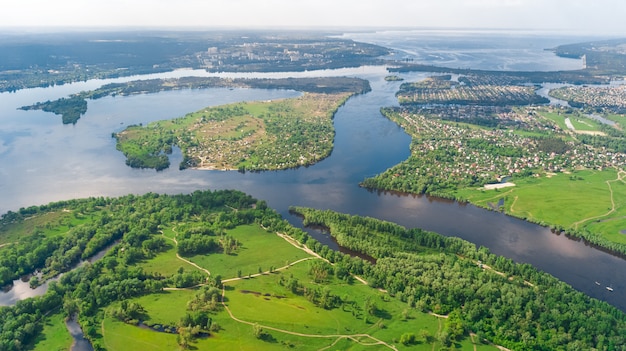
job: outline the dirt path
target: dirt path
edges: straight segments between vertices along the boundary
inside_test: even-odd
[[[17,242],[10,242],[8,243],[0,244],[0,248],[10,245],[19,243]]]
[[[222,304],[229,315],[231,319],[239,323],[246,324],[252,326],[257,325],[263,329],[270,330],[286,334],[303,337],[316,338],[338,339],[331,345],[319,350],[324,350],[336,344],[340,339],[349,339],[361,345],[367,346],[382,345],[392,350],[398,351],[396,347],[387,343],[368,334],[355,334],[351,335],[335,334],[323,335],[311,334],[307,334],[290,331],[263,325],[256,323],[242,320],[234,316],[232,312],[224,301],[225,299],[225,290],[223,287],[222,292]],[[373,340],[370,342],[366,342],[359,340],[362,338],[367,338]]]
[[[470,333],[470,338],[473,345],[473,347],[474,351],[477,351],[477,348],[476,343],[474,338],[476,334],[472,333]]]
[[[282,238],[295,247],[302,250],[316,258],[323,260],[331,265],[335,264],[316,253],[305,245],[301,244],[291,237],[285,234],[276,232],[277,235]],[[368,286],[368,282],[361,277],[357,276],[358,275],[351,274],[354,278],[363,284]],[[383,289],[378,289],[379,291],[387,293],[387,291]]]
[[[182,257],[177,253],[176,254],[176,258],[180,260],[202,271],[204,271],[210,278],[211,274],[210,271],[200,266],[193,262]],[[179,245],[176,238],[170,238],[166,236],[161,232],[161,235],[165,238],[174,242],[175,246]],[[176,233],[175,227],[172,227],[172,232]]]
[[[626,176],[626,172],[622,170],[618,170],[617,178],[613,180],[609,180],[605,181],[609,190],[610,196],[611,205],[611,209],[606,213],[601,215],[585,218],[572,224],[577,231],[579,225],[591,220],[602,218],[608,216],[616,211],[616,206],[614,197],[614,193],[611,184],[613,182],[617,182],[619,181],[624,182],[624,177]]]
[[[518,196],[515,196],[514,200],[511,205],[509,210],[511,213],[515,213],[514,207],[518,199]]]
[[[318,258],[314,257],[306,257],[288,264],[282,267],[275,269],[272,271],[267,271],[250,275],[249,276],[232,278],[221,280],[222,283],[225,283],[239,280],[251,278],[269,274],[273,272],[274,271],[279,271],[284,270],[298,263],[309,260],[316,259]]]

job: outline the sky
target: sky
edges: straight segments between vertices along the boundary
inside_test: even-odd
[[[500,28],[530,30],[565,31],[590,34],[626,35],[626,1],[622,0],[20,0],[16,1],[3,1],[0,12],[0,28],[13,27],[139,27],[262,27],[266,28],[297,27],[404,27],[427,28]]]

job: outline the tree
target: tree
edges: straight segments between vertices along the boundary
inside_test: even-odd
[[[257,323],[256,322],[253,326],[253,335],[258,339],[263,339],[266,337],[266,333],[262,327]]]
[[[399,342],[406,346],[412,345],[412,344],[416,343],[416,337],[414,333],[412,333],[408,332],[401,335]]]

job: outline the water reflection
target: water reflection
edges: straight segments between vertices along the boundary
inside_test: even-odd
[[[19,301],[28,298],[39,296],[43,294],[47,289],[48,282],[46,282],[34,289],[31,289],[29,283],[27,279],[18,279],[14,281],[13,280],[13,284],[5,288],[0,294],[0,306],[9,306],[13,305]]]
[[[358,182],[406,159],[409,155],[410,138],[399,127],[382,116],[379,108],[397,104],[394,94],[402,82],[386,82],[384,66],[340,71],[342,75],[358,76],[371,80],[372,92],[349,99],[335,116],[336,139],[334,149],[330,157],[310,167],[276,172],[247,173],[191,170],[179,171],[176,166],[161,172],[131,169],[125,165],[123,155],[116,150],[111,134],[129,124],[179,116],[206,106],[251,99],[273,99],[298,94],[292,91],[271,91],[247,89],[223,90],[218,89],[173,91],[149,95],[108,98],[91,102],[87,114],[74,126],[62,125],[58,117],[39,111],[16,111],[17,106],[62,97],[73,91],[71,86],[36,89],[10,94],[0,94],[0,133],[11,136],[3,142],[0,163],[12,166],[0,168],[0,212],[65,199],[93,196],[121,196],[129,193],[142,194],[149,191],[169,194],[189,193],[199,189],[238,189],[264,200],[294,224],[300,226],[301,220],[288,214],[288,206],[306,206],[374,217],[395,222],[408,227],[419,227],[450,236],[458,236],[519,262],[527,262],[558,277],[580,290],[626,310],[626,262],[578,242],[553,234],[547,229],[470,205],[425,197],[373,192],[358,187]],[[403,74],[405,80],[416,80],[426,77],[426,73]],[[594,281],[613,286],[614,292],[598,288]]]

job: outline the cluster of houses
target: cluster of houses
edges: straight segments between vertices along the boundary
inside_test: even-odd
[[[551,90],[550,95],[560,99],[573,102],[576,104],[584,105],[592,107],[601,107],[620,110],[626,110],[626,85],[618,85],[616,86],[569,86]]]
[[[613,152],[603,149],[597,150],[572,140],[566,143],[566,148],[560,152],[542,150],[536,138],[527,136],[512,129],[484,129],[449,123],[434,118],[412,113],[405,113],[401,116],[407,123],[403,126],[415,136],[412,146],[414,156],[423,161],[415,170],[418,175],[458,181],[467,184],[482,184],[501,180],[505,177],[520,174],[537,176],[543,173],[567,172],[577,169],[601,169],[620,166],[626,164],[626,154]],[[499,118],[520,120],[524,125],[545,128],[545,123],[532,114],[511,111],[500,114]]]

